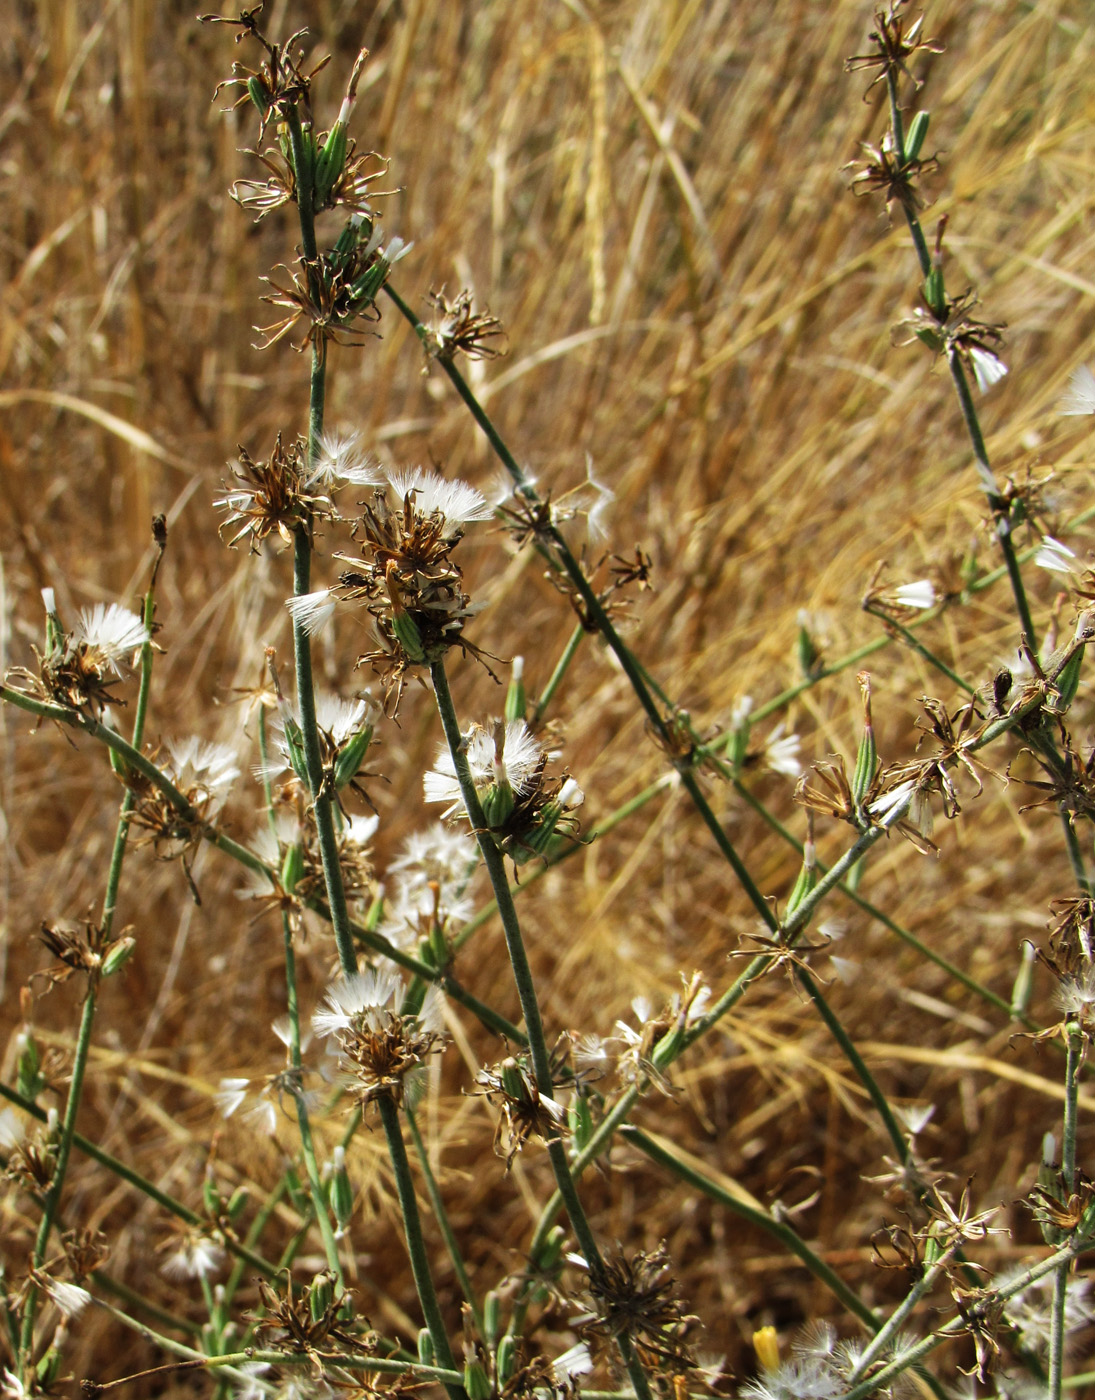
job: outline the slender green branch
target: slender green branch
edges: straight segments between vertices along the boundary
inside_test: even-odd
[[[450,1222],[438,1184],[429,1163],[429,1158],[417,1122],[416,1115],[410,1105],[405,1105],[405,1114],[435,1218],[445,1243],[458,1282],[472,1315],[480,1337],[486,1336],[482,1312],[471,1285],[464,1260]]]
[[[403,1219],[407,1247],[420,1303],[433,1345],[435,1358],[444,1369],[452,1373],[456,1368],[434,1287],[411,1173],[401,1129],[398,1107],[390,1095],[383,1094],[376,1100],[385,1133]],[[445,1387],[451,1400],[467,1400],[462,1383],[447,1382]]]
[[[622,1136],[655,1162],[707,1195],[744,1220],[756,1226],[781,1243],[803,1263],[810,1273],[827,1287],[849,1312],[860,1319],[874,1333],[882,1326],[877,1316],[810,1246],[785,1222],[777,1219],[769,1212],[752,1206],[679,1158],[665,1145],[632,1124],[621,1129]]]
[[[1070,1242],[1047,1258],[1010,1281],[1006,1286],[988,1290],[963,1313],[906,1348],[869,1378],[850,1388],[834,1400],[861,1400],[880,1391],[912,1367],[917,1365],[934,1350],[945,1342],[968,1331],[970,1324],[991,1318],[999,1304],[1007,1301],[1064,1265],[1070,1264],[1080,1253],[1095,1247],[1090,1242],[1078,1243]]]
[[[909,1153],[908,1143],[903,1135],[887,1099],[835,1013],[811,976],[800,968],[796,978],[810,997],[830,1032],[839,1045],[867,1092],[886,1129],[899,1161],[905,1164]]]
[[[293,1092],[304,1163],[314,1210],[328,1264],[340,1287],[344,1285],[343,1273],[326,1198],[320,1178],[306,1097],[303,1084],[295,951],[293,945],[292,929],[288,913],[282,913],[289,1034],[289,1053],[294,1087]]]
[[[1078,1075],[1083,1052],[1083,1032],[1078,1022],[1071,1019],[1067,1023],[1067,1051],[1063,1124],[1061,1177],[1065,1200],[1072,1196],[1076,1188],[1076,1145],[1078,1102]],[[1060,1400],[1064,1376],[1066,1311],[1068,1280],[1072,1265],[1071,1259],[1061,1264],[1054,1275],[1050,1325],[1048,1390],[1049,1400]]]
[[[542,1098],[555,1099],[549,1055],[533,979],[505,869],[504,858],[490,834],[463,745],[443,660],[437,659],[430,666],[436,702],[471,827],[476,836],[494,892],[524,1019],[537,1089]],[[558,1187],[579,1246],[594,1279],[603,1268],[600,1252],[580,1199],[563,1142],[557,1137],[549,1139],[546,1147]],[[639,1400],[650,1400],[649,1384],[643,1366],[631,1348],[627,1336],[621,1333],[616,1340]]]
[[[32,1258],[32,1267],[39,1270],[43,1266],[51,1233],[60,1205],[72,1149],[89,1054],[101,973],[97,968],[88,973],[85,997],[75,1048],[68,1093],[52,1177],[46,1190]],[[120,807],[108,871],[98,935],[104,948],[110,940],[135,797],[127,788]],[[142,742],[150,692],[153,656],[151,632],[154,615],[154,576],[144,600],[143,617],[146,639],[141,648],[140,678],[133,732],[133,748],[139,749]],[[28,1381],[33,1361],[33,1346],[38,1290],[31,1281],[25,1296],[19,1348],[19,1368],[24,1382]]]
[[[582,601],[588,616],[618,660],[639,702],[667,751],[673,752],[673,735],[643,678],[642,672],[630,650],[622,641],[600,599],[595,593],[558,527],[549,522],[541,533],[541,542],[550,545],[558,566],[566,575]],[[509,473],[518,492],[531,502],[538,500],[532,485],[450,358],[441,358],[442,367]],[[761,917],[767,921],[771,920],[771,912],[708,805],[693,775],[682,771],[682,782]],[[385,290],[422,339],[425,329],[411,309],[387,283]]]
[[[164,773],[142,753],[113,730],[80,711],[38,700],[8,686],[0,686],[0,699],[38,717],[83,731],[115,752],[127,766],[145,777],[171,804],[184,820],[193,825],[203,838],[252,871],[269,877],[272,873],[259,857],[220,832],[211,824],[204,821]]]
[[[583,639],[587,634],[585,628],[579,623],[575,627],[548,681],[538,699],[534,709],[531,723],[534,729],[540,724],[571,664]]]
[[[133,1187],[185,1223],[200,1230],[209,1227],[209,1221],[164,1191],[138,1172],[78,1133],[73,1133],[73,1146],[119,1178],[128,1181]],[[276,1277],[278,1270],[255,1252],[229,1235],[225,1235],[222,1240],[226,1250],[245,1262],[271,1281]],[[0,1096],[40,1122],[46,1122],[49,1116],[39,1105],[0,1081]]]

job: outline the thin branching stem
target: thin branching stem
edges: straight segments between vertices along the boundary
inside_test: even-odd
[[[434,1287],[428,1254],[424,1240],[412,1176],[401,1127],[398,1107],[390,1095],[382,1093],[376,1101],[384,1131],[391,1161],[403,1220],[406,1243],[419,1300],[433,1345],[435,1358],[444,1369],[452,1373],[456,1368]],[[447,1382],[445,1386],[451,1400],[467,1400],[463,1385]]]
[[[79,1133],[74,1133],[72,1141],[76,1149],[105,1168],[118,1178],[127,1181],[137,1190],[187,1225],[201,1230],[209,1225],[199,1214],[163,1190],[150,1180]],[[227,1235],[222,1239],[226,1249],[268,1279],[273,1280],[279,1271],[248,1246]],[[43,1124],[49,1119],[47,1113],[32,1100],[0,1081],[0,1096]]]
[[[874,1333],[882,1326],[876,1315],[814,1250],[786,1223],[729,1191],[680,1157],[664,1142],[633,1125],[626,1125],[620,1134],[653,1161],[702,1192],[742,1219],[756,1226],[781,1243],[802,1262],[812,1275],[825,1285],[850,1313],[859,1318]]]
[[[1078,1079],[1083,1050],[1083,1032],[1078,1022],[1071,1019],[1066,1023],[1066,1043],[1067,1047],[1062,1142],[1061,1177],[1066,1201],[1074,1193],[1076,1186],[1076,1147],[1078,1103]],[[1048,1394],[1051,1400],[1060,1400],[1064,1378],[1065,1332],[1068,1281],[1073,1262],[1069,1260],[1060,1265],[1054,1275],[1049,1342]]]
[[[429,1162],[429,1157],[418,1126],[415,1112],[408,1103],[405,1107],[405,1115],[436,1221],[441,1233],[460,1288],[470,1309],[479,1335],[485,1336],[483,1316],[468,1275],[466,1265],[446,1210],[439,1186]]]
[[[44,1263],[50,1237],[59,1209],[74,1141],[98,998],[100,974],[98,969],[88,974],[84,1001],[75,1047],[69,1086],[52,1175],[44,1196],[42,1211],[32,1256],[32,1268],[39,1269]],[[127,788],[120,806],[104,895],[99,934],[105,947],[112,929],[135,797]],[[143,619],[147,639],[141,649],[140,678],[132,738],[133,748],[139,750],[142,743],[150,691],[153,657],[151,631],[154,614],[154,576],[144,600]],[[19,1342],[19,1369],[24,1383],[28,1382],[33,1362],[34,1326],[37,1308],[38,1290],[32,1279],[26,1293]]]
[[[555,1099],[549,1055],[535,986],[505,869],[504,858],[490,834],[464,749],[443,659],[437,659],[430,666],[436,703],[468,816],[485,863],[497,903],[525,1025],[536,1084],[541,1097]],[[546,1145],[558,1189],[592,1278],[596,1278],[603,1267],[600,1252],[579,1195],[562,1139],[553,1136]],[[645,1370],[625,1334],[619,1334],[616,1339],[639,1400],[649,1400],[650,1392]]]

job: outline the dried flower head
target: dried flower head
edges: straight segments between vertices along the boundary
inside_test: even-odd
[[[585,798],[580,787],[568,774],[548,775],[547,763],[557,755],[546,752],[522,719],[496,723],[489,730],[473,725],[462,745],[487,827],[497,844],[519,864],[544,853],[557,833],[574,834],[578,825],[574,814]],[[440,749],[434,768],[423,775],[426,801],[450,803],[443,816],[466,815],[455,760],[447,748]]]
[[[937,40],[922,37],[923,14],[910,24],[900,13],[907,0],[893,0],[888,9],[876,11],[875,18],[877,28],[869,33],[868,40],[873,47],[870,52],[851,56],[845,61],[845,70],[849,72],[870,68],[879,68],[867,90],[868,95],[876,83],[884,81],[896,83],[899,75],[905,74],[917,89],[921,84],[909,70],[907,60],[918,51],[936,54],[943,52],[943,45]]]
[[[260,131],[264,131],[270,117],[282,114],[287,107],[301,106],[306,118],[310,119],[310,94],[312,81],[329,64],[330,56],[325,56],[308,72],[304,71],[305,56],[300,44],[309,31],[303,28],[293,33],[281,45],[270,42],[259,26],[258,18],[266,0],[240,12],[235,17],[205,14],[198,17],[202,23],[225,24],[239,29],[235,37],[237,45],[246,38],[254,39],[264,50],[265,58],[258,69],[250,69],[238,62],[233,64],[232,77],[218,84],[213,99],[225,88],[241,88],[240,94],[229,110],[251,101],[260,113]]]
[[[272,291],[261,299],[284,313],[281,318],[267,327],[256,327],[263,338],[255,348],[270,348],[301,323],[305,330],[294,346],[298,351],[327,341],[350,346],[361,346],[372,332],[366,323],[379,321],[381,313],[375,302],[393,266],[414,246],[395,236],[384,247],[382,229],[356,213],[333,249],[319,254],[315,260],[299,258],[296,272],[286,267],[284,280],[266,279]]]
[[[888,132],[878,147],[866,142],[860,143],[864,158],[847,166],[853,173],[850,183],[853,194],[858,196],[880,193],[884,195],[888,214],[892,212],[894,204],[911,214],[924,206],[924,200],[916,186],[917,178],[926,173],[934,173],[940,167],[936,156],[920,158],[906,155],[904,159],[899,159],[893,147],[892,135]]]
[[[59,705],[75,709],[98,720],[108,704],[125,704],[113,692],[113,687],[132,672],[136,654],[150,639],[150,632],[140,617],[118,604],[98,604],[82,611],[72,632],[65,630],[58,615],[53,588],[42,590],[47,616],[44,652],[36,651],[38,674],[21,667],[8,671],[7,679],[21,689]]]
[[[626,1335],[646,1364],[683,1372],[695,1365],[685,1338],[699,1320],[685,1313],[676,1295],[677,1286],[666,1247],[663,1243],[653,1250],[628,1256],[619,1247],[607,1253],[596,1270],[590,1268],[586,1294],[581,1298],[582,1309],[572,1322],[587,1339],[604,1341]],[[571,1262],[588,1267],[579,1256],[571,1256]]]
[[[918,339],[936,353],[964,363],[972,372],[980,390],[984,392],[1006,375],[1008,369],[997,353],[1004,341],[1005,323],[989,323],[976,320],[971,314],[979,299],[972,289],[968,289],[956,298],[945,298],[942,305],[936,309],[925,304],[917,308],[912,317],[900,323],[895,329],[895,341],[906,345],[913,338]],[[904,337],[901,332],[907,329],[910,334]],[[938,260],[941,255],[937,250],[935,256]]]
[[[255,1320],[255,1331],[268,1337],[271,1345],[285,1352],[304,1352],[318,1361],[316,1350],[322,1346],[335,1344],[357,1354],[372,1354],[378,1341],[375,1333],[346,1322],[348,1293],[336,1287],[335,1276],[328,1269],[319,1273],[302,1289],[295,1289],[288,1270],[285,1270],[285,1288],[283,1293],[261,1278],[258,1282],[263,1308]]]
[[[442,290],[429,293],[437,313],[426,331],[425,346],[428,354],[443,360],[452,360],[458,352],[473,360],[489,360],[503,355],[508,351],[505,343],[491,344],[496,340],[505,341],[505,334],[501,321],[488,312],[475,312],[472,308],[472,293],[468,290],[462,290],[451,303]]]
[[[208,1278],[220,1268],[224,1260],[225,1252],[221,1244],[193,1226],[176,1231],[158,1247],[165,1257],[160,1270],[169,1278],[179,1280]]]
[[[138,799],[131,821],[146,833],[142,839],[145,844],[152,844],[156,859],[168,861],[179,859],[196,903],[201,902],[191,875],[193,853],[223,808],[232,784],[240,772],[232,746],[211,743],[189,736],[181,740],[167,740],[160,761],[162,770],[187,804],[184,809],[140,773],[127,771],[126,784]]]
[[[565,1110],[558,1100],[541,1095],[530,1068],[523,1060],[510,1056],[494,1068],[481,1070],[477,1076],[475,1092],[489,1101],[500,1105],[501,1114],[494,1137],[494,1151],[505,1158],[507,1172],[517,1154],[532,1138],[545,1143],[564,1135],[566,1124]]]
[[[264,540],[276,533],[286,545],[291,545],[295,531],[300,527],[310,531],[315,519],[328,517],[334,512],[330,499],[313,491],[307,461],[307,444],[299,438],[286,447],[279,432],[269,459],[255,461],[241,445],[237,464],[228,464],[236,482],[224,484],[224,495],[214,501],[214,507],[227,512],[220,526],[220,534],[231,548],[246,538],[252,553],[259,553]]]
[[[403,987],[401,979],[386,971],[369,971],[338,979],[327,989],[326,1008],[313,1016],[313,1027],[318,1035],[335,1037],[342,1055],[342,1066],[352,1080],[352,1092],[364,1108],[382,1095],[401,1105],[408,1089],[408,1080],[430,1055],[440,1051],[442,1042],[440,993],[435,986],[430,988],[419,1012],[404,1014],[394,1008],[402,1001]]]
[[[358,658],[358,665],[368,661],[384,678],[386,709],[395,714],[407,673],[427,665],[455,645],[479,657],[479,651],[463,637],[464,623],[475,611],[462,585],[462,573],[452,556],[467,523],[485,519],[491,513],[482,495],[468,484],[420,471],[389,473],[390,490],[399,502],[393,507],[386,490],[377,489],[355,528],[362,557],[339,556],[349,567],[340,574],[338,594],[347,601],[363,600],[373,619],[380,648]]]
[[[57,960],[57,965],[37,975],[44,976],[51,986],[65,982],[76,972],[84,974],[90,987],[97,985],[102,976],[125,959],[135,946],[129,926],[114,938],[104,927],[85,919],[79,932],[61,925],[51,925],[43,920],[37,935],[40,941]]]

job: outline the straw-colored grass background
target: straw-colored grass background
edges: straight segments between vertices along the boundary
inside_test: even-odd
[[[857,603],[877,560],[889,559],[893,580],[948,579],[973,545],[986,568],[997,563],[948,376],[918,347],[894,348],[890,328],[916,304],[915,262],[903,223],[850,193],[841,167],[882,130],[881,89],[841,70],[871,28],[870,5],[667,0],[536,3],[277,3],[268,9],[271,34],[306,24],[332,64],[317,86],[319,112],[332,113],[358,46],[372,49],[353,134],[393,159],[385,226],[416,242],[394,280],[420,308],[430,287],[467,285],[506,322],[510,357],[470,371],[505,439],[556,498],[594,472],[615,491],[608,547],[652,554],[656,590],[635,597],[626,632],[637,654],[703,731],[723,725],[739,696],[765,700],[796,680],[796,614],[809,610],[833,660],[879,632]],[[245,769],[256,754],[232,688],[254,685],[269,643],[289,670],[289,557],[227,552],[210,504],[237,441],[257,455],[304,425],[308,364],[288,347],[253,350],[261,275],[292,253],[292,226],[275,215],[255,230],[224,192],[249,167],[250,115],[224,117],[209,98],[235,55],[228,30],[198,27],[188,5],[161,0],[23,0],[0,35],[4,290],[0,304],[0,547],[6,663],[25,663],[43,625],[38,590],[52,584],[67,617],[88,601],[132,601],[146,579],[149,517],[165,509],[172,531],[159,594],[160,641],[150,732],[237,740]],[[1095,342],[1091,30],[1085,4],[936,0],[925,23],[948,53],[917,68],[943,168],[925,187],[949,222],[948,282],[978,287],[988,319],[1008,322],[1008,378],[983,401],[985,434],[1000,475],[1055,469],[1053,530],[1092,502],[1086,422],[1054,415],[1068,374]],[[218,1120],[209,1096],[221,1075],[274,1072],[280,1048],[266,1027],[282,1008],[279,929],[234,898],[239,876],[215,851],[198,859],[202,907],[191,904],[179,870],[131,854],[121,914],[140,940],[136,959],[104,996],[80,1127],[195,1206],[212,1137],[223,1178],[270,1186],[280,1169],[279,1151]],[[902,1284],[870,1263],[869,1234],[896,1212],[873,1183],[887,1146],[856,1082],[810,1006],[777,974],[679,1068],[677,1101],[650,1094],[640,1120],[764,1202],[819,1196],[795,1223],[871,1302],[893,1297]],[[720,989],[742,965],[727,956],[758,922],[683,796],[664,794],[521,899],[549,1030],[608,1031],[638,993],[660,1003],[695,968]],[[1059,1123],[1060,1064],[839,898],[840,951],[862,974],[830,996],[894,1101],[937,1105],[923,1144],[1032,1245],[1038,1237],[1014,1199],[1031,1184],[1042,1133]],[[927,859],[896,838],[871,858],[863,892],[1001,995],[1069,880],[1058,823],[1048,812],[1018,813],[1030,791],[991,779]],[[99,751],[2,714],[5,1073],[39,919],[90,915],[100,898],[119,792]],[[753,1328],[835,1315],[831,1298],[768,1241],[619,1148],[584,1187],[601,1233],[636,1248],[667,1240],[686,1297],[731,1370],[749,1372]],[[504,1179],[487,1106],[460,1093],[500,1048],[464,1017],[433,1086],[425,1119],[449,1206],[480,1288],[517,1269],[549,1177],[535,1149]],[[387,304],[378,341],[332,354],[328,423],[358,428],[382,459],[494,483],[497,464],[444,380]],[[592,824],[665,771],[622,675],[595,641],[586,641],[555,710]],[[533,557],[482,526],[462,546],[474,595],[488,605],[470,636],[499,656],[526,655],[530,690],[542,687],[574,620]],[[362,1196],[354,1234],[359,1305],[385,1330],[407,1333],[418,1318],[379,1135],[360,1135],[351,1162]],[[113,1275],[167,1306],[189,1307],[157,1273],[160,1213],[76,1157],[64,1217],[108,1232]],[[380,870],[424,818],[419,777],[441,737],[427,694],[413,688],[376,758]],[[1015,656],[1018,631],[1002,585],[928,626],[929,643],[978,684]],[[892,645],[871,660],[882,757],[911,753],[919,695],[957,696],[913,654]],[[854,668],[806,693],[786,715],[811,759],[855,750],[858,712]],[[797,860],[726,787],[710,784],[710,798],[765,894],[786,898]],[[72,1369],[100,1380],[156,1361],[156,1353],[93,1312],[78,1328]],[[488,924],[456,967],[475,992],[516,1014],[499,928]],[[470,661],[454,674],[463,719],[498,713],[503,695]],[[325,682],[351,691],[360,636],[349,624],[318,657]],[[9,1197],[0,1224],[8,1266],[19,1274],[34,1221],[24,1197]],[[73,985],[35,1001],[41,1033],[71,1036],[77,1012]],[[315,1004],[333,959],[330,941],[314,933],[304,947],[305,1007]],[[749,784],[801,836],[789,780],[756,770]],[[259,788],[242,783],[230,827],[242,839],[259,824]],[[1039,625],[1047,622],[1054,581],[1029,570]],[[820,829],[823,856],[842,849],[848,832]],[[1046,976],[1038,974],[1035,1011],[1052,1019]],[[988,1255],[1007,1263],[1019,1247],[999,1236]],[[439,1280],[455,1328],[454,1287],[443,1263]],[[1086,743],[1091,701],[1082,693],[1076,723]],[[1092,1141],[1085,1100],[1080,1163]]]

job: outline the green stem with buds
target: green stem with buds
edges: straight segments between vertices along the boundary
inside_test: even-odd
[[[436,702],[471,827],[476,836],[488,872],[503,927],[509,957],[522,1010],[537,1089],[542,1098],[555,1098],[549,1055],[533,979],[505,869],[504,859],[490,833],[464,749],[443,659],[437,659],[430,666]],[[557,1137],[549,1138],[547,1148],[558,1189],[591,1276],[596,1278],[603,1267],[600,1252],[580,1199],[563,1142]],[[643,1367],[623,1333],[616,1338],[639,1400],[650,1400],[649,1384]]]
[[[52,1176],[44,1197],[43,1208],[32,1257],[32,1268],[41,1269],[59,1207],[75,1136],[75,1129],[90,1049],[92,1031],[97,1004],[100,975],[98,968],[88,973],[86,991],[75,1048],[68,1093]],[[127,789],[121,802],[108,872],[99,931],[103,946],[110,941],[132,813],[136,800],[131,790]],[[139,751],[142,742],[150,691],[153,656],[151,632],[154,615],[154,578],[144,598],[143,620],[148,640],[142,645],[139,687],[134,719],[132,746]],[[28,1384],[33,1363],[33,1344],[38,1291],[32,1281],[26,1291],[19,1344],[19,1372],[24,1384]]]

